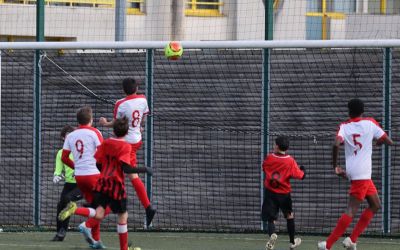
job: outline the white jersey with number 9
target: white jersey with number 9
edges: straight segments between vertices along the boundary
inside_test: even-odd
[[[96,166],[96,161],[94,157],[97,147],[103,142],[103,138],[99,130],[95,128],[88,126],[79,126],[79,128],[67,135],[62,148],[71,152],[73,156],[75,168],[75,176],[81,176],[99,174],[99,170]]]

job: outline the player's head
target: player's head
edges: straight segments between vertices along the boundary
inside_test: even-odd
[[[139,81],[135,79],[131,78],[125,78],[122,83],[123,87],[123,89],[126,95],[129,95],[134,94],[138,91]]]
[[[61,129],[60,134],[61,138],[64,139],[66,138],[64,137],[68,136],[66,135],[74,131],[74,128],[73,127],[69,125],[66,125]]]
[[[358,99],[351,99],[348,103],[348,107],[349,115],[352,119],[353,118],[361,116],[364,112],[364,104],[362,100]]]
[[[118,119],[116,119],[113,124],[113,129],[115,136],[120,137],[124,137],[128,132],[129,126],[129,122],[128,118],[124,117]]]
[[[91,125],[93,121],[93,115],[92,108],[88,106],[87,106],[80,108],[77,112],[77,118],[78,124],[83,125]]]
[[[289,148],[289,138],[287,136],[281,135],[282,136],[278,136],[275,140],[275,144],[277,148],[277,150],[278,150],[282,152],[284,152],[288,150]]]

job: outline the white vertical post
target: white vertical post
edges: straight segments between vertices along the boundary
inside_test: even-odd
[[[2,59],[1,55],[2,57],[1,53],[2,53],[0,49],[0,159],[1,157],[1,80],[2,74],[1,70],[2,64]]]

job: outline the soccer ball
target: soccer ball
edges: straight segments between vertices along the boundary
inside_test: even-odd
[[[176,41],[172,41],[167,44],[165,48],[165,56],[170,60],[177,60],[182,56],[183,52],[183,48],[180,43]]]

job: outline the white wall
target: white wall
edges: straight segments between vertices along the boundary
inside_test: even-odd
[[[307,4],[307,0],[295,0],[297,1],[289,0],[280,0],[284,2],[283,3],[282,8],[275,13],[274,34],[274,40],[280,40],[284,39],[287,40],[302,40],[306,39],[306,20]]]
[[[400,31],[399,27],[400,21],[400,16],[398,15],[387,16],[377,15],[348,15],[346,22],[346,39],[400,39]]]

